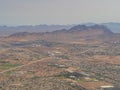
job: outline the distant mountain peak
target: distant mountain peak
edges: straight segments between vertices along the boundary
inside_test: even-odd
[[[104,32],[102,33],[113,34],[113,32],[106,27],[107,26],[101,25],[96,24],[91,26],[83,25],[78,25],[73,27],[69,29],[69,32],[80,31],[87,31],[90,30],[88,31],[92,30],[90,31],[97,30],[95,31],[100,30]]]
[[[30,34],[32,33],[26,32],[17,32],[19,33],[15,33],[9,36],[17,36],[17,37],[21,36],[25,36]]]
[[[78,25],[76,26],[75,26],[69,29],[70,30],[87,30],[88,27],[85,25]]]

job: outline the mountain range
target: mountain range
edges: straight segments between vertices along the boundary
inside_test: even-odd
[[[34,32],[50,32],[63,29],[69,29],[73,27],[73,26],[77,26],[74,24],[70,25],[36,25],[34,26],[30,25],[16,26],[0,26],[0,37],[5,36],[6,36],[19,32],[31,32],[29,33]],[[116,33],[120,33],[120,23],[103,23],[99,25],[104,25],[105,26],[113,32]],[[85,23],[84,25],[90,26],[95,25],[95,23]]]
[[[49,32],[57,30],[66,29],[68,29],[74,26],[75,25],[34,25],[36,26],[29,25],[26,25],[22,26],[0,26],[0,36],[6,36],[19,32]]]
[[[119,42],[120,40],[120,35],[119,33],[115,33],[113,32],[105,26],[103,25],[96,25],[98,24],[91,26],[82,25],[78,25],[71,27],[73,28],[67,29],[63,29],[50,32],[38,32],[40,33],[32,32],[34,33],[28,32],[21,32],[15,33],[11,35],[4,38],[3,40],[12,41],[26,41],[33,40],[31,41],[38,40],[42,40],[54,42],[67,43],[75,43],[82,44],[86,43],[91,44],[96,43],[113,42]]]

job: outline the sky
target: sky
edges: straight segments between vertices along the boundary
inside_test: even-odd
[[[0,25],[27,25],[52,24],[77,24],[91,22],[97,23],[112,22],[120,22],[120,0],[0,0]]]

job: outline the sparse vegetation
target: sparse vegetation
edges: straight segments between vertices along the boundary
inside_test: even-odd
[[[1,66],[0,64],[0,69],[7,69],[15,67],[20,66],[19,64],[2,64]]]
[[[99,87],[103,85],[114,85],[120,87],[119,83],[120,83],[120,50],[120,44],[111,42],[105,42],[101,40],[101,36],[99,36],[99,33],[104,34],[101,32],[96,32],[96,30],[94,30],[100,38],[100,41],[96,35],[96,37],[88,36],[87,37],[88,33],[82,34],[79,32],[71,30],[71,32],[67,33],[62,31],[61,33],[57,32],[51,33],[37,34],[37,38],[36,36],[35,38],[36,34],[31,33],[30,36],[33,35],[33,39],[28,38],[22,39],[24,41],[19,40],[25,36],[24,34],[23,37],[18,38],[14,35],[8,38],[2,39],[4,40],[0,42],[0,76],[1,74],[0,81],[0,90],[8,90],[6,89],[12,90],[16,89],[17,90],[95,90]],[[62,39],[61,35],[66,35],[66,38]],[[14,40],[13,36],[17,41],[11,41]],[[93,33],[90,33],[89,35],[93,35]],[[27,35],[29,36],[29,32]],[[12,38],[11,40],[9,39]]]

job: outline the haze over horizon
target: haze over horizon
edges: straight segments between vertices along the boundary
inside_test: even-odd
[[[30,25],[49,24],[77,24],[91,22],[97,23],[114,22],[120,22],[120,14],[119,10],[120,8],[119,3],[120,5],[120,0],[1,0],[0,3],[0,13],[1,11],[0,18],[0,25],[8,25],[12,26],[19,25]]]

